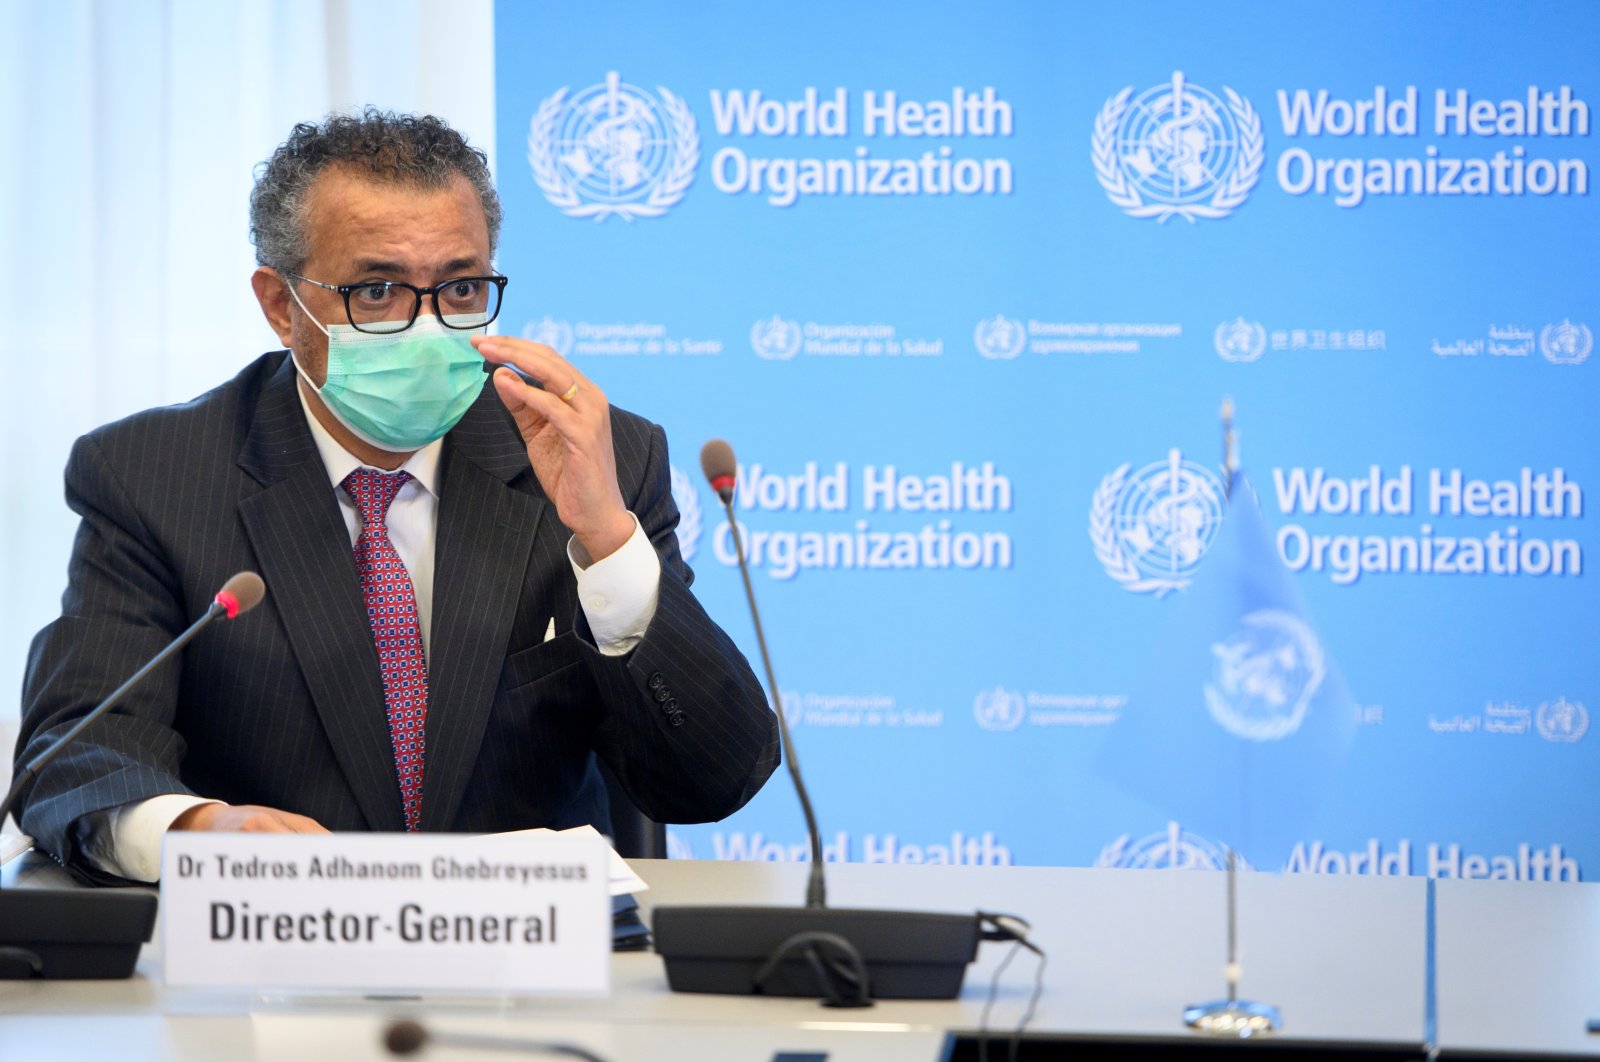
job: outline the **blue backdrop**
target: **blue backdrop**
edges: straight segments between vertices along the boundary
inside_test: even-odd
[[[1567,878],[1600,873],[1596,670],[1600,604],[1584,568],[1597,546],[1587,496],[1598,475],[1595,136],[1600,9],[1591,4],[1391,4],[861,4],[501,5],[496,8],[499,177],[507,218],[499,265],[511,278],[502,327],[551,342],[622,404],[666,425],[698,595],[756,660],[725,520],[695,467],[701,442],[726,436],[741,458],[738,520],[745,526],[784,695],[833,858],[1055,864],[1206,862],[1227,842],[1262,869]],[[1303,608],[1242,615],[1232,634],[1181,621],[1226,513],[1219,403],[1234,400],[1242,463],[1260,495],[1267,534]],[[1137,739],[1204,724],[1267,756],[1309,716],[1337,716],[1323,771],[1219,774],[1188,786],[1130,784],[1106,756],[1160,781],[1206,744]],[[675,854],[705,858],[799,858],[802,823],[789,787],[775,783],[730,821],[673,830]],[[1244,801],[1258,831],[1218,837],[1216,810]],[[1179,657],[1212,673],[1161,681]]]

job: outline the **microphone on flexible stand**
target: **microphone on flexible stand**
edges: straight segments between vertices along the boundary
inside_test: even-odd
[[[892,910],[826,908],[821,834],[800,771],[756,604],[738,525],[732,506],[738,468],[730,445],[715,439],[701,449],[702,469],[726,511],[779,728],[783,751],[804,814],[812,854],[805,907],[657,906],[652,915],[655,949],[662,957],[672,991],[821,997],[831,1006],[868,1006],[874,998],[936,999],[956,997],[980,939],[1017,939],[1013,933],[985,916]]]
[[[737,471],[737,464],[731,447],[725,440],[715,439],[705,444],[701,452],[702,471],[727,512],[741,575],[765,672],[779,724],[783,754],[803,812],[811,848],[811,863],[806,896],[806,906],[812,908],[826,907],[821,835],[810,799],[802,778],[795,749],[761,623],[737,522],[732,507]]]
[[[141,890],[11,888],[0,891],[0,980],[36,977],[51,979],[124,978],[132,974],[140,946],[151,937],[157,903],[155,894]],[[258,605],[266,594],[262,578],[246,570],[228,579],[205,613],[132,676],[21,769],[0,805],[0,822],[4,821],[25,789],[45,767],[152,672],[217,618],[234,619]]]
[[[421,1052],[430,1044],[468,1050],[493,1051],[499,1053],[544,1054],[578,1059],[584,1062],[606,1062],[600,1056],[579,1045],[557,1041],[546,1041],[482,1034],[431,1030],[415,1020],[402,1019],[392,1022],[385,1030],[381,1041],[392,1055],[405,1056]]]

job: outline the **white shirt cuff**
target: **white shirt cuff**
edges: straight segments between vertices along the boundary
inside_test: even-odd
[[[617,551],[595,562],[575,536],[568,541],[567,552],[576,577],[580,603],[601,654],[619,657],[632,650],[642,638],[654,615],[659,599],[660,565],[659,558],[634,515],[635,528],[631,536]]]
[[[160,878],[162,838],[174,821],[190,808],[219,801],[184,794],[166,794],[83,817],[82,825],[87,829],[79,838],[85,855],[97,868],[135,881],[153,883]]]

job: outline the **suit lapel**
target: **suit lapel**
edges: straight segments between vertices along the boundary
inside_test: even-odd
[[[330,743],[370,829],[401,830],[404,824],[378,664],[355,568],[348,532],[295,391],[295,374],[288,358],[264,387],[239,463],[264,489],[240,502],[241,517]]]
[[[531,472],[524,446],[492,387],[488,388],[447,438],[442,457],[429,660],[429,707],[426,728],[426,760],[422,812],[422,829],[445,830],[454,822],[479,751],[525,581],[536,530],[548,502],[513,485]]]

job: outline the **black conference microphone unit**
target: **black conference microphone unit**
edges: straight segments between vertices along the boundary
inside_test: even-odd
[[[0,888],[0,980],[31,979],[115,979],[131,977],[141,945],[150,939],[157,908],[157,895],[145,889],[66,888]],[[260,575],[247,571],[231,576],[202,616],[104,700],[22,768],[0,806],[0,823],[9,814],[21,793],[37,774],[97,719],[114,707],[145,677],[218,617],[234,618],[259,604],[266,591]]]
[[[867,1006],[874,999],[948,999],[960,993],[966,965],[975,960],[979,939],[1015,939],[1003,926],[984,930],[985,916],[912,911],[830,908],[825,905],[822,839],[800,771],[761,624],[732,502],[737,466],[730,445],[715,439],[701,449],[702,469],[726,511],[782,740],[782,750],[804,814],[811,848],[810,874],[805,907],[667,905],[655,907],[652,918],[655,949],[663,959],[671,991],[823,997],[828,1006]]]

